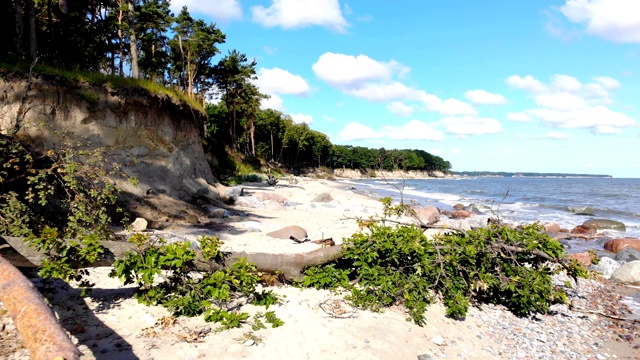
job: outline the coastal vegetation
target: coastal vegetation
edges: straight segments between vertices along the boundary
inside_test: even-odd
[[[0,58],[7,63],[2,76],[14,71],[30,78],[36,74],[50,74],[75,82],[85,82],[117,88],[139,87],[150,93],[170,96],[203,114],[199,137],[210,157],[211,168],[219,180],[226,181],[241,172],[286,171],[298,172],[310,167],[398,170],[451,171],[450,162],[421,150],[373,149],[332,144],[327,136],[281,112],[259,107],[265,97],[255,85],[257,63],[235,49],[215,62],[219,46],[227,37],[214,25],[192,18],[186,7],[174,18],[165,0],[101,2],[41,2],[17,0],[0,18],[6,32],[17,35],[0,39]],[[564,291],[552,284],[550,276],[561,269],[573,276],[584,276],[586,271],[577,264],[563,260],[563,247],[542,233],[535,225],[514,229],[497,225],[474,231],[450,233],[429,241],[419,225],[388,226],[386,218],[406,213],[406,205],[394,206],[386,199],[385,219],[361,223],[365,231],[351,235],[338,260],[307,269],[302,286],[349,289],[352,304],[374,310],[397,304],[404,304],[415,323],[423,324],[425,308],[438,297],[443,300],[451,317],[464,317],[473,301],[503,304],[519,315],[547,311],[552,303],[565,301]],[[113,237],[109,225],[128,219],[125,209],[117,207],[119,189],[104,179],[107,174],[121,177],[135,184],[136,179],[120,172],[120,166],[105,160],[103,149],[86,150],[74,144],[40,153],[18,140],[16,127],[0,137],[0,235],[25,237],[27,242],[47,256],[39,275],[79,281],[86,293],[93,285],[85,280],[85,267],[94,263],[105,251],[100,242]],[[175,315],[201,315],[230,329],[250,321],[248,314],[234,311],[245,303],[269,306],[279,301],[270,291],[257,288],[281,281],[279,273],[263,274],[255,265],[243,260],[227,264],[216,237],[200,238],[201,250],[195,251],[186,243],[164,244],[136,234],[132,240],[137,249],[114,262],[114,276],[139,286],[136,296],[141,303],[166,305]],[[264,327],[263,320],[275,327],[282,324],[270,311],[251,320],[254,328]],[[199,254],[212,265],[209,272],[197,267]],[[98,101],[91,93],[78,94],[90,107]],[[17,127],[25,112],[20,109],[15,115]]]

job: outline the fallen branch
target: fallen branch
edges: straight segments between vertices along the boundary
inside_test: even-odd
[[[68,360],[78,359],[81,354],[71,341],[63,328],[57,321],[55,316],[33,284],[15,267],[0,255],[0,298],[13,320],[33,360],[63,359]]]
[[[367,219],[366,221],[371,223],[382,222],[388,222],[400,225],[409,226],[415,226],[422,229],[439,229],[452,231],[464,234],[467,231],[460,229],[444,225],[430,224],[432,225],[421,223],[423,222],[417,223],[406,222],[382,218],[384,219]],[[361,220],[360,218],[354,217],[343,217],[342,220]]]
[[[226,252],[226,264],[230,264],[241,258],[246,258],[248,262],[255,263],[258,271],[269,273],[281,272],[287,280],[302,280],[302,270],[306,267],[323,264],[338,259],[342,257],[342,245],[323,247],[323,248],[308,252],[293,254]],[[0,255],[16,267],[38,267],[46,257],[43,253],[35,250],[27,245],[22,237],[0,237]],[[127,252],[133,252],[137,249],[134,244],[128,242],[104,241],[100,243],[106,249],[98,260],[88,267],[111,266],[116,259],[124,257]],[[205,271],[220,269],[225,266],[214,262],[205,261],[200,251],[196,251],[197,255],[196,267],[200,270]]]

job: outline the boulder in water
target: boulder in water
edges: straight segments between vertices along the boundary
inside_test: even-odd
[[[623,249],[629,248],[630,249],[640,250],[640,239],[632,238],[621,238],[617,239],[612,239],[608,241],[604,244],[604,248],[608,251],[615,253],[619,252]]]
[[[473,213],[469,211],[463,210],[457,210],[452,213],[452,218],[457,219],[465,219],[469,217],[473,216]]]
[[[612,230],[624,232],[626,231],[626,226],[622,223],[617,221],[605,219],[594,219],[584,222],[582,225],[586,227],[591,228],[595,230]]]
[[[615,260],[621,263],[626,263],[631,261],[640,260],[640,250],[629,248],[624,248],[617,253],[615,257]]]
[[[583,225],[577,225],[571,232],[572,234],[587,235],[593,235],[596,233],[596,229]]]

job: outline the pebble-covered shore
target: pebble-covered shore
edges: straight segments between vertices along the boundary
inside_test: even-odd
[[[616,318],[627,319],[632,315],[621,301],[620,293],[626,290],[606,281],[590,279],[579,279],[578,285],[567,291],[570,301],[570,305],[554,305],[549,314],[520,318],[498,306],[482,305],[482,311],[474,314],[482,324],[483,335],[500,344],[499,348],[486,348],[499,359],[640,359],[640,320],[616,320]],[[564,277],[555,277],[556,284],[562,284],[568,279]]]

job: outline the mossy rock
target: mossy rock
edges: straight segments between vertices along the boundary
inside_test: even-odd
[[[626,231],[626,226],[622,223],[617,221],[604,219],[592,219],[594,220],[589,220],[583,223],[584,226],[597,230],[612,230],[624,232]]]

